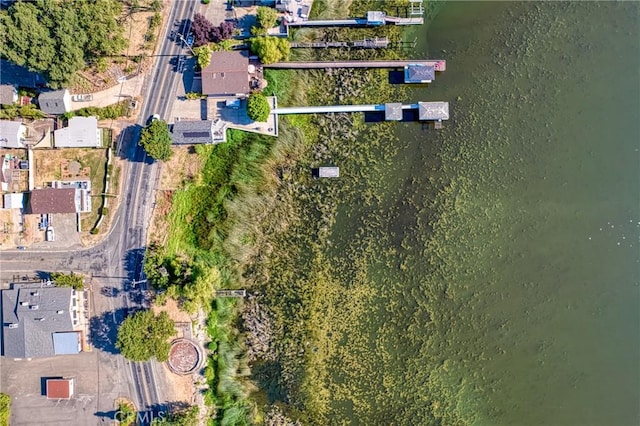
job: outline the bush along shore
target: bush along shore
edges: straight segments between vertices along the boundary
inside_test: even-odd
[[[337,423],[349,421],[350,416],[373,416],[390,407],[389,395],[398,377],[365,374],[380,367],[369,355],[374,349],[386,364],[398,355],[370,336],[379,330],[370,317],[401,313],[403,307],[374,305],[384,289],[371,278],[376,269],[407,267],[389,260],[397,257],[389,236],[374,237],[367,230],[380,228],[390,213],[384,211],[388,174],[398,150],[391,122],[365,123],[362,114],[297,115],[282,119],[278,139],[230,130],[227,144],[196,147],[194,155],[201,164],[201,171],[171,195],[167,237],[150,246],[144,271],[156,288],[163,290],[157,301],[173,296],[188,313],[205,312],[210,342],[208,360],[204,373],[208,385],[204,400],[210,407],[209,424],[326,424],[330,415]],[[266,94],[277,94],[280,105],[364,104],[406,100],[402,86],[390,86],[386,70],[343,70],[320,71],[268,70]],[[398,41],[403,35],[397,26],[374,29],[298,30],[292,36],[297,39],[355,40],[379,35]],[[292,60],[395,58],[397,50],[319,51],[295,49]],[[444,419],[456,424],[459,418],[442,416],[456,395],[438,395],[440,383],[433,377],[433,399],[405,409],[407,416],[424,409],[420,418]],[[312,179],[311,169],[322,165],[339,165],[342,171],[340,179]],[[245,299],[215,298],[215,289],[246,288],[251,296]],[[316,12],[327,18],[346,2],[319,1]],[[380,10],[379,2],[357,2],[347,16],[359,16],[367,10]],[[346,217],[357,226],[343,230],[337,217]],[[412,398],[398,390],[400,402]],[[393,320],[383,327],[394,327]]]

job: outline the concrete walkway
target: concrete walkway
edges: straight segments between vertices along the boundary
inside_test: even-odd
[[[91,106],[98,107],[104,107],[111,105],[128,98],[140,96],[144,79],[144,74],[139,75],[134,77],[105,90],[99,92],[93,93],[93,100],[82,102],[71,102],[71,110],[77,110],[82,108]]]

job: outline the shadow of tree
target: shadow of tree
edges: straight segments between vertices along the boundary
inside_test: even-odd
[[[122,308],[119,308],[115,310],[106,312],[101,315],[92,317],[89,324],[89,335],[91,344],[96,348],[105,352],[115,354],[119,353],[119,351],[115,346],[117,338],[117,332],[118,326],[127,314],[126,309]]]

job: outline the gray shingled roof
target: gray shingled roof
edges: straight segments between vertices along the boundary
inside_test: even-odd
[[[418,64],[410,64],[405,67],[405,82],[410,83],[429,82],[435,80],[435,67],[426,65]]]
[[[419,108],[419,120],[449,120],[449,102],[418,102]]]
[[[402,103],[385,103],[385,120],[389,121],[391,120],[398,121],[403,119]]]
[[[55,355],[53,333],[74,331],[70,310],[72,293],[72,288],[43,287],[41,288],[19,288],[2,291],[3,343],[3,355],[12,358],[25,358],[48,357]]]
[[[0,87],[0,104],[5,105],[12,105],[16,101],[15,97],[16,93],[16,90],[15,86],[7,84],[2,84]]]
[[[42,111],[48,114],[63,114],[67,112],[67,107],[64,103],[65,98],[68,94],[68,89],[60,89],[62,90],[43,92],[38,97],[38,103]]]

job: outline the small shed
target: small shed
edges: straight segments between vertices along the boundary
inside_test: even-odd
[[[381,26],[385,24],[385,19],[386,15],[385,12],[379,11],[368,11],[367,14],[367,25]]]
[[[402,103],[385,103],[385,121],[399,121],[403,119]]]
[[[318,170],[318,177],[321,178],[335,178],[339,177],[339,167],[335,167],[331,166],[329,167],[319,167]]]
[[[4,202],[3,205],[4,209],[24,209],[24,193],[7,193],[3,195]]]
[[[47,399],[64,399],[69,400],[73,396],[74,392],[74,379],[46,379],[46,395]]]

